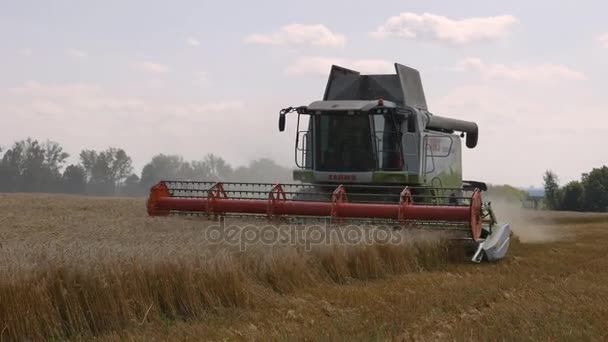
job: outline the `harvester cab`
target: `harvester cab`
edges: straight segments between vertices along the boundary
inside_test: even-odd
[[[340,183],[390,185],[431,186],[437,188],[460,188],[462,184],[461,137],[454,132],[461,132],[466,138],[466,147],[475,148],[478,138],[478,128],[475,123],[433,115],[428,110],[418,71],[396,63],[396,75],[361,75],[357,72],[336,66],[332,67],[323,100],[314,102],[307,106],[291,107],[281,110],[279,118],[279,130],[284,130],[287,113],[298,112],[295,161],[298,168],[294,173],[294,180],[310,183]]]
[[[452,238],[471,241],[475,247],[472,261],[497,260],[505,256],[509,246],[511,234],[510,225],[498,223],[489,203],[482,203],[481,192],[487,190],[485,183],[462,180],[462,137],[467,148],[475,148],[478,141],[478,126],[472,122],[434,115],[428,110],[419,71],[396,63],[396,74],[366,75],[338,66],[332,66],[323,99],[304,106],[284,108],[279,114],[279,131],[285,131],[287,115],[297,113],[295,156],[294,184],[283,184],[177,181],[162,181],[152,188],[148,202],[149,215],[167,215],[173,213],[201,213],[212,217],[232,215],[261,216],[274,220],[297,217],[312,218],[327,218],[331,222],[358,221],[390,223],[394,225],[447,231]]]

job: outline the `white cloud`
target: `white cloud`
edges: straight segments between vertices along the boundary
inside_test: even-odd
[[[525,65],[487,64],[478,58],[467,58],[458,63],[455,70],[464,71],[474,71],[479,72],[485,79],[503,79],[517,81],[545,81],[568,80],[583,80],[587,78],[582,72],[575,70],[563,65],[547,63],[532,65]]]
[[[196,47],[200,46],[200,41],[193,37],[190,37],[186,38],[186,44],[193,47]]]
[[[48,84],[32,81],[0,93],[0,112],[12,114],[2,121],[3,132],[0,144],[9,144],[13,141],[30,136],[42,140],[48,138],[61,142],[65,149],[77,158],[78,152],[84,148],[102,149],[110,146],[124,147],[133,158],[137,168],[141,168],[155,153],[177,153],[189,158],[202,158],[201,146],[208,146],[204,151],[226,154],[226,150],[238,150],[251,144],[252,138],[244,140],[242,144],[234,142],[233,135],[218,133],[218,127],[224,127],[228,117],[240,122],[244,118],[250,118],[254,126],[259,120],[259,116],[252,116],[250,109],[238,100],[189,101],[185,102],[170,98],[165,98],[119,95],[94,84]],[[251,129],[252,124],[248,123],[235,128],[240,135],[259,130]]]
[[[473,121],[479,125],[480,133],[479,145],[473,150],[463,149],[463,167],[466,178],[484,180],[497,184],[526,185],[542,183],[542,174],[547,169],[552,169],[558,173],[563,185],[570,180],[579,179],[580,175],[593,167],[605,164],[605,155],[592,152],[595,147],[604,145],[603,141],[608,128],[608,121],[603,119],[608,109],[601,96],[590,95],[586,86],[573,86],[564,82],[550,83],[522,82],[515,85],[503,82],[483,82],[476,84],[460,84],[443,94],[427,93],[431,111],[438,115]],[[584,113],[585,121],[593,124],[580,124],[579,113]],[[488,159],[494,162],[488,164]]]
[[[193,85],[197,87],[206,87],[211,85],[212,83],[210,79],[209,78],[207,73],[203,71],[196,73],[194,75]]]
[[[87,116],[91,113],[103,112],[107,114],[116,113],[124,113],[143,114],[156,112],[187,116],[193,114],[204,114],[208,112],[228,111],[242,109],[242,104],[238,101],[223,101],[207,103],[182,104],[162,103],[153,103],[142,99],[110,95],[97,85],[79,83],[59,85],[48,85],[35,81],[29,81],[20,86],[10,89],[13,94],[21,97],[36,105],[45,104],[41,108],[53,108],[52,113],[62,113]]]
[[[22,48],[24,49],[20,49],[19,52],[20,54],[26,57],[29,57],[33,55],[33,50],[30,48]]]
[[[420,14],[408,12],[404,12],[396,16],[390,17],[372,33],[373,37],[380,39],[393,37],[396,38],[430,40],[444,42],[456,45],[461,45],[477,41],[492,40],[505,37],[513,25],[517,23],[518,19],[510,15],[504,15],[488,17],[476,17],[461,19],[452,19],[442,16],[428,13]]]
[[[15,94],[31,96],[58,97],[66,96],[65,97],[79,96],[99,92],[99,87],[92,84],[78,83],[74,83],[62,85],[52,86],[42,84],[36,81],[27,81],[22,85],[9,89]]]
[[[144,62],[141,62],[135,65],[140,69],[140,70],[151,73],[161,74],[168,73],[171,69],[166,65],[159,63],[147,61]]]
[[[23,107],[26,112],[34,113],[45,116],[50,115],[66,115],[81,112],[81,115],[86,115],[91,112],[100,111],[117,111],[130,112],[143,110],[145,102],[133,99],[113,97],[106,95],[99,86],[92,84],[77,83],[58,85],[50,85],[44,84],[34,81],[28,81],[22,85],[11,89],[12,94],[19,98],[28,100]]]
[[[346,40],[344,35],[333,32],[324,25],[319,24],[313,25],[295,24],[291,24],[282,27],[280,30],[269,34],[252,34],[245,40],[249,43],[264,45],[306,45],[324,47],[344,47]]]
[[[602,47],[608,48],[608,33],[604,33],[606,34],[603,34],[598,37],[598,41]]]
[[[70,49],[66,49],[65,52],[66,55],[72,58],[79,59],[84,58],[88,56],[88,53],[85,51],[79,49],[75,49],[71,48]]]
[[[394,64],[385,60],[379,59],[352,59],[336,58],[312,56],[308,56],[299,58],[286,69],[286,73],[293,75],[313,74],[324,75],[328,75],[332,65],[337,65],[364,73],[376,73],[380,74],[385,73],[394,73]]]

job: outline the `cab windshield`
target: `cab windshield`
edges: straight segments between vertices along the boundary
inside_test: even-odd
[[[314,116],[315,132],[315,168],[319,171],[354,172],[361,172],[379,170],[402,170],[404,165],[401,149],[401,135],[400,128],[404,119],[391,114],[359,114],[333,113]]]
[[[315,168],[320,171],[353,172],[358,172],[373,171],[376,167],[375,155],[371,130],[371,124],[369,115],[365,114],[361,114],[349,115],[344,113],[326,114],[314,116],[316,143],[316,149],[315,153],[316,159]]]

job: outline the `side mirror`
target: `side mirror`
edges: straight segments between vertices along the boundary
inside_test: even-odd
[[[286,120],[284,112],[279,115],[279,123],[278,121],[279,131],[282,132],[286,129],[285,128]]]
[[[466,135],[466,146],[469,148],[475,148],[478,142],[478,132],[476,131],[474,132],[468,132]]]

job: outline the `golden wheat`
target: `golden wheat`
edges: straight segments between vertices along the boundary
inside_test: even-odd
[[[0,206],[0,305],[1,338],[11,340],[61,338],[95,336],[149,323],[191,319],[228,307],[247,308],[250,304],[250,298],[265,288],[281,295],[322,283],[346,284],[353,281],[383,278],[393,275],[442,267],[451,256],[447,245],[440,237],[430,234],[416,240],[404,231],[401,244],[336,244],[309,246],[304,244],[254,243],[243,250],[234,245],[223,243],[209,243],[206,233],[210,223],[196,218],[150,218],[146,216],[143,200],[86,198],[44,195],[3,195]]]

